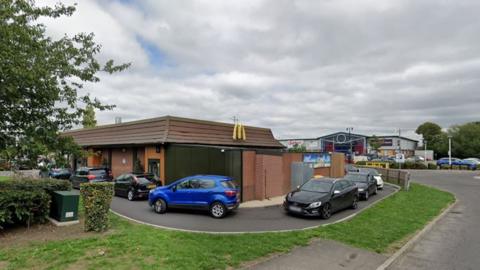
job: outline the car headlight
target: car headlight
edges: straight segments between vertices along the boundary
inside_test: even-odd
[[[365,190],[363,189],[358,189],[359,192],[363,192]]]
[[[314,202],[310,204],[307,208],[307,209],[311,209],[320,207],[321,205],[321,201],[317,201],[319,202]]]

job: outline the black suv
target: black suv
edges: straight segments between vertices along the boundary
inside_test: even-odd
[[[111,182],[113,179],[113,177],[110,169],[106,167],[80,167],[70,178],[71,183],[74,188],[80,188],[80,184],[90,182],[90,183],[95,182]]]

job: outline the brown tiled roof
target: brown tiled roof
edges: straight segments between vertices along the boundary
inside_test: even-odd
[[[200,144],[205,145],[239,146],[248,147],[284,148],[284,146],[275,139],[270,129],[264,128],[245,126],[247,140],[233,140],[232,136],[234,124],[231,124],[168,116],[161,117],[117,124],[105,125],[92,128],[88,128],[69,131],[64,132],[63,135],[72,136],[77,143],[82,146],[96,146],[119,145],[170,143]]]

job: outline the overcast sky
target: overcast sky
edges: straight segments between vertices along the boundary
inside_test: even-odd
[[[112,76],[102,75],[99,83],[85,86],[87,91],[102,101],[118,106],[112,111],[96,113],[100,124],[112,123],[117,115],[125,121],[168,115],[229,122],[235,114],[244,124],[272,128],[276,138],[314,137],[352,127],[356,133],[384,135],[394,133],[398,128],[402,128],[402,135],[413,136],[415,128],[424,121],[434,121],[445,127],[458,123],[480,120],[480,1],[404,0],[341,0],[319,1],[248,0],[162,1],[156,0],[120,1],[80,0],[77,6],[77,12],[71,17],[46,22],[50,34],[55,37],[82,32],[94,32],[98,43],[102,44],[101,60],[113,59],[122,62],[132,62],[130,70]]]

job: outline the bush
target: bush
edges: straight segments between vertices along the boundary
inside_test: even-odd
[[[0,190],[0,225],[18,223],[23,223],[29,225],[36,222],[40,222],[42,223],[46,221],[49,213],[51,198],[49,194],[43,190],[32,190],[28,191],[22,190]],[[1,225],[0,228],[4,228]]]
[[[51,198],[50,193],[54,191],[65,191],[71,189],[71,183],[65,180],[47,179],[37,179],[21,178],[19,179],[11,179],[3,181],[0,181],[0,224],[23,223],[29,225],[33,223],[46,221],[50,211]]]
[[[432,170],[436,170],[437,169],[437,165],[436,164],[428,163],[428,169]]]
[[[50,193],[54,191],[66,191],[71,190],[72,187],[70,181],[66,180],[50,179],[36,179],[22,178],[20,179],[13,179],[0,182],[0,190],[18,190],[31,191],[42,190],[46,191]]]
[[[109,182],[103,182],[101,183],[82,183],[80,186],[80,194],[83,202],[85,213],[85,231],[94,231],[99,232],[107,230],[109,226],[109,210],[114,191],[113,183]]]

